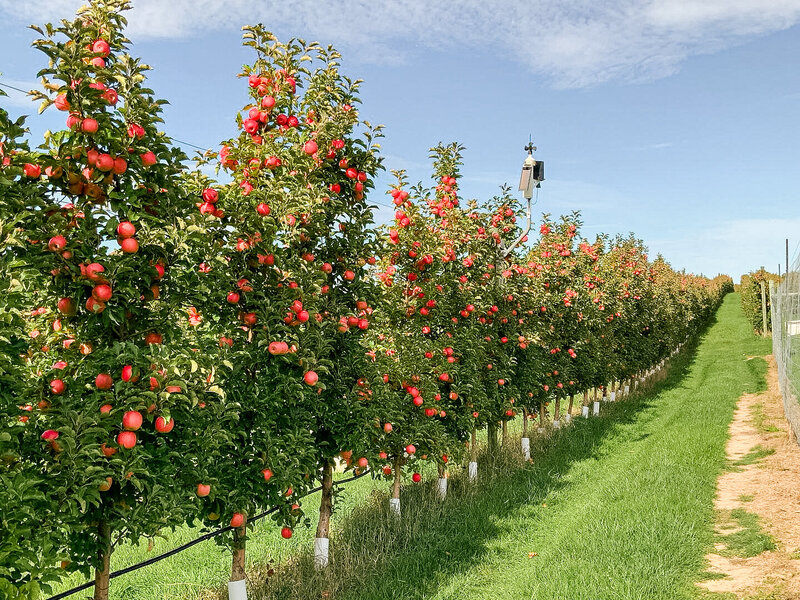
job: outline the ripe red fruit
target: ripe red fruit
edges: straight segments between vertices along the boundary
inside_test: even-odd
[[[175,421],[171,418],[168,420],[162,416],[158,416],[155,421],[155,428],[157,432],[163,433],[167,433],[171,432],[174,427]]]
[[[109,404],[105,404],[100,407],[100,410],[101,414],[109,414],[113,408],[113,405]]]
[[[49,239],[48,245],[48,249],[54,252],[58,252],[62,251],[65,247],[67,242],[64,236],[58,235]]]
[[[103,57],[107,57],[110,53],[110,47],[107,41],[103,39],[99,39],[92,43],[92,52],[98,54],[99,54]]]
[[[211,487],[210,485],[202,484],[198,484],[196,493],[198,497],[205,497],[209,495]]]
[[[421,475],[418,473],[414,473],[412,476],[412,478],[413,482],[417,483],[421,481]]]
[[[114,166],[114,158],[110,154],[104,153],[98,156],[96,161],[95,166],[101,171],[107,172],[112,170]]]
[[[259,203],[256,209],[259,215],[263,216],[267,216],[270,214],[271,210],[270,206],[268,204],[264,203]]]
[[[151,151],[148,151],[140,155],[140,160],[141,158],[142,163],[145,167],[149,167],[155,165],[157,161],[155,154]]]
[[[127,168],[127,161],[120,157],[114,158],[112,170],[114,174],[120,175],[126,172]]]
[[[141,427],[143,420],[142,414],[137,411],[126,411],[123,416],[122,423],[124,429],[132,431],[138,430]]]
[[[269,481],[271,478],[273,474],[271,470],[267,468],[262,470],[262,473],[264,477],[265,481]]]
[[[85,267],[86,277],[93,281],[102,281],[103,278],[100,274],[104,272],[104,268],[101,264],[97,263],[91,263]]]
[[[362,457],[358,459],[357,464],[359,468],[366,468],[368,465],[368,460],[366,457]]]
[[[244,526],[245,518],[244,514],[236,512],[233,515],[230,522],[230,527],[241,527],[243,524]]]
[[[110,389],[113,385],[113,378],[109,374],[105,373],[101,373],[96,376],[95,385],[98,389],[102,390],[106,390]]]
[[[405,447],[405,451],[409,454],[413,455],[416,451],[416,447],[412,444],[410,444]]]
[[[94,287],[92,291],[92,297],[99,302],[103,302],[104,303],[111,299],[112,295],[112,290],[110,286],[106,284],[99,284]]]
[[[117,443],[122,447],[127,449],[131,449],[135,446],[137,441],[137,437],[135,433],[131,431],[121,431],[117,436]]]
[[[229,292],[227,295],[227,302],[232,304],[236,304],[238,303],[240,299],[240,295],[236,292]]]
[[[68,101],[65,92],[57,96],[54,102],[54,106],[61,111],[70,111],[70,105]]]
[[[23,168],[23,171],[26,176],[30,178],[39,178],[41,174],[41,166],[28,163],[26,163]]]
[[[163,337],[160,333],[150,332],[145,337],[145,343],[149,345],[152,344],[161,344],[163,341]]]
[[[285,539],[289,539],[291,538],[293,533],[292,529],[287,526],[286,526],[282,528],[281,532],[281,536]]]
[[[210,188],[205,188],[202,192],[202,197],[204,201],[209,203],[213,203],[217,202],[218,198],[218,193],[216,189]]]
[[[103,302],[98,301],[92,297],[87,299],[85,306],[87,310],[91,313],[96,314],[100,314],[105,310],[106,306]]]
[[[64,297],[60,299],[57,304],[58,310],[63,314],[67,316],[71,316],[75,314],[76,310],[76,305],[75,301],[71,298]]]
[[[393,428],[392,424],[387,422],[384,426],[384,430],[386,433],[390,433],[391,432]]]
[[[86,133],[92,134],[97,132],[99,127],[97,120],[90,118],[86,118],[81,121],[80,127],[83,132]]]
[[[139,245],[137,240],[133,238],[127,238],[119,241],[121,249],[124,253],[131,254],[135,253],[139,250]]]
[[[55,395],[59,395],[63,393],[65,389],[65,385],[62,379],[55,379],[50,382],[50,386],[51,392]]]
[[[309,140],[303,145],[303,150],[306,154],[311,155],[315,154],[318,150],[318,146],[317,142],[313,140]]]
[[[41,439],[42,439],[46,441],[52,441],[58,438],[59,437],[59,433],[57,431],[53,430],[45,430],[41,435]]]
[[[311,386],[315,386],[318,381],[318,374],[314,371],[309,371],[305,373],[304,378],[305,383]]]
[[[127,221],[123,221],[118,225],[117,229],[117,233],[120,238],[125,239],[132,237],[136,232],[136,228],[132,223]]]
[[[352,281],[355,277],[355,273],[351,270],[347,270],[344,274],[344,279],[348,281]]]

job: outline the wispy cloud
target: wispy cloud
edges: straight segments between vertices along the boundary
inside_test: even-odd
[[[131,38],[183,38],[231,28],[261,20],[271,27],[280,28],[356,50],[364,62],[397,63],[414,58],[414,53],[427,48],[455,47],[474,52],[498,52],[514,58],[558,87],[582,87],[614,80],[639,81],[671,75],[688,57],[713,52],[800,23],[800,0],[772,0],[763,3],[750,0],[612,0],[454,0],[434,3],[427,0],[328,0],[300,0],[265,3],[261,0],[170,0],[134,0],[135,8],[129,15]],[[81,2],[77,0],[0,0],[0,14],[17,21],[52,20],[69,15]]]
[[[638,148],[641,150],[651,150],[669,148],[673,146],[673,142],[662,142],[660,143],[654,143],[645,145]]]

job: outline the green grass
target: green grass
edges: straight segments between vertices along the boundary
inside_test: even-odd
[[[260,523],[249,538],[251,598],[363,600],[406,599],[505,599],[646,600],[697,598],[693,583],[705,572],[704,555],[714,542],[713,499],[717,475],[726,467],[724,448],[735,403],[740,394],[764,389],[763,371],[744,358],[769,353],[769,340],[755,337],[741,314],[736,296],[730,294],[697,349],[676,358],[670,377],[653,392],[632,401],[602,404],[600,418],[576,419],[573,426],[541,436],[531,433],[534,464],[524,465],[510,453],[503,455],[489,478],[486,461],[480,464],[481,479],[476,487],[468,484],[455,467],[447,502],[436,502],[431,484],[404,487],[402,520],[397,523],[386,510],[387,485],[364,479],[346,488],[344,503],[334,519],[331,567],[326,575],[315,575],[309,558],[313,529],[300,531],[288,542],[281,539],[273,522]],[[202,585],[212,589],[226,582],[231,558],[211,541],[167,560],[112,581],[112,599],[160,600],[198,597]],[[185,527],[148,553],[145,546],[119,548],[111,567],[121,568],[195,537],[198,532]],[[307,514],[315,515],[315,496],[303,504]],[[509,442],[516,455],[518,437]]]
[[[770,535],[762,531],[759,516],[740,508],[729,511],[720,511],[720,532],[716,537],[716,543],[725,546],[717,551],[721,555],[728,557],[748,558],[776,548],[774,540]],[[729,533],[724,532],[730,529],[734,530]]]
[[[753,501],[755,496],[751,495],[743,495],[745,494],[738,496],[738,501],[744,503],[748,503]]]
[[[253,598],[334,598],[338,600],[397,599],[574,599],[578,600],[693,599],[700,595],[694,584],[705,571],[704,554],[713,547],[715,513],[713,507],[716,479],[726,466],[725,445],[735,404],[740,395],[764,389],[764,369],[752,367],[746,356],[768,354],[770,341],[754,337],[739,310],[737,297],[729,296],[695,352],[677,359],[673,371],[657,392],[630,403],[604,404],[602,418],[577,419],[574,427],[554,433],[534,449],[534,464],[520,469],[509,467],[494,478],[484,477],[476,491],[457,479],[447,503],[437,504],[423,486],[407,490],[402,497],[407,509],[401,523],[395,525],[385,512],[385,498],[375,497],[340,523],[333,542],[333,562],[327,578],[313,574],[307,552],[267,581],[257,577]]]

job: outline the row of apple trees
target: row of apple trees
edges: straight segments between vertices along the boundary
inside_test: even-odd
[[[232,581],[243,580],[247,518],[271,506],[286,538],[298,524],[310,524],[299,499],[321,481],[323,493],[316,538],[328,540],[335,462],[393,481],[395,499],[405,475],[419,481],[419,461],[434,461],[444,479],[448,466],[475,452],[475,432],[487,427],[495,445],[499,426],[519,413],[544,418],[543,405],[633,377],[656,363],[701,329],[729,287],[729,279],[709,280],[675,272],[661,259],[651,261],[636,238],[582,238],[577,214],[538,223],[528,239],[522,208],[507,188],[487,202],[465,201],[459,193],[462,148],[455,144],[433,148],[433,186],[410,185],[402,172],[388,193],[396,212],[389,226],[376,227],[368,197],[380,168],[379,129],[359,118],[359,82],[343,76],[336,50],[296,39],[283,44],[261,26],[245,28],[244,40],[256,57],[241,73],[247,104],[235,117],[237,132],[201,170],[187,169],[186,158],[160,130],[162,103],[146,85],[147,66],[131,55],[124,35],[126,0],[95,0],[70,21],[40,29],[36,46],[48,57],[38,98],[45,108],[64,112],[65,126],[32,149],[23,125],[0,110],[0,568],[0,592],[32,598],[69,572],[95,573],[95,599],[107,598],[112,550],[184,523],[233,527],[222,539],[233,551]],[[327,540],[318,558],[327,563]]]

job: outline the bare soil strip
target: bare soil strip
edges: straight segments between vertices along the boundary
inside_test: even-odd
[[[723,578],[709,580],[697,584],[711,592],[734,594],[738,598],[754,597],[793,600],[800,599],[800,447],[790,438],[788,424],[785,419],[777,379],[777,370],[772,356],[768,356],[767,391],[756,394],[746,394],[740,398],[730,428],[730,438],[726,449],[728,459],[733,463],[751,453],[755,449],[775,452],[751,464],[734,467],[719,478],[715,507],[722,516],[735,509],[742,509],[760,516],[762,528],[775,539],[775,551],[767,551],[750,558],[725,557],[725,544],[716,544],[717,553],[707,555],[710,573],[725,574]],[[728,534],[732,530],[722,528],[719,533]]]

